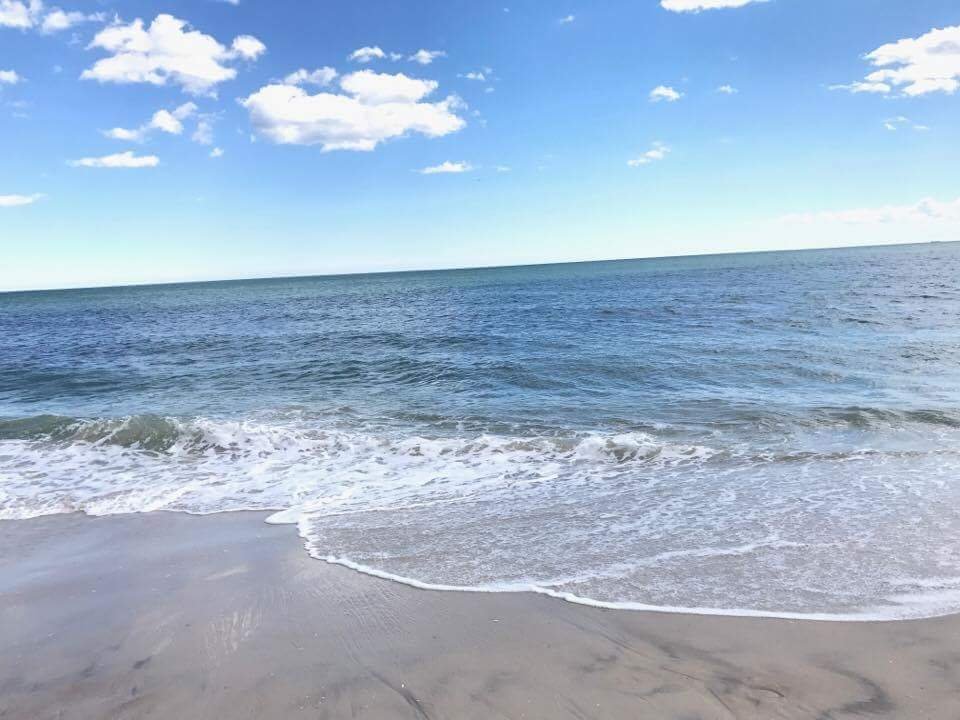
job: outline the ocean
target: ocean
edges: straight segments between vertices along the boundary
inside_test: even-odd
[[[244,510],[271,510],[270,522],[295,523],[312,556],[413,585],[442,590],[533,591],[599,606],[719,614],[863,620],[927,617],[960,611],[960,244],[927,245],[715,256],[520,267],[0,294],[0,520],[80,511],[92,515],[168,511],[202,514]]]

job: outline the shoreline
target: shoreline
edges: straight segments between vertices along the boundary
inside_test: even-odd
[[[929,615],[907,616],[886,616],[877,611],[865,609],[849,613],[795,612],[701,607],[676,607],[655,605],[629,601],[601,601],[532,584],[489,586],[460,586],[431,583],[381,570],[344,558],[322,555],[311,546],[311,541],[300,533],[297,520],[275,520],[275,516],[285,514],[288,510],[269,508],[254,509],[238,508],[204,513],[169,509],[102,515],[89,515],[81,510],[70,513],[56,513],[19,519],[0,518],[0,527],[4,523],[21,523],[56,517],[112,518],[131,518],[162,513],[200,518],[208,518],[223,515],[254,516],[259,523],[280,527],[289,527],[300,540],[304,552],[313,560],[379,580],[395,583],[421,592],[460,593],[482,595],[509,594],[530,594],[599,610],[707,617],[745,618],[822,623],[893,623],[929,620],[955,616],[960,617],[960,610],[939,611]]]
[[[456,586],[429,583],[379,570],[347,559],[312,554],[308,540],[305,544],[307,553],[315,560],[350,570],[366,576],[399,584],[422,592],[461,593],[483,595],[508,594],[527,594],[540,596],[589,608],[619,612],[633,612],[672,615],[689,615],[699,617],[721,617],[778,620],[819,623],[890,623],[920,621],[948,617],[960,616],[960,610],[951,610],[920,616],[890,617],[868,610],[848,614],[816,613],[798,613],[742,609],[661,606],[627,601],[600,601],[532,584],[507,585],[486,587]]]
[[[798,718],[895,717],[956,719],[960,714],[960,615],[890,622],[835,622],[606,610],[530,593],[426,592],[309,557],[294,529],[264,523],[267,512],[239,512],[202,516],[170,513],[93,517],[78,514],[0,522],[0,708],[3,718],[275,717],[548,718],[725,718]]]

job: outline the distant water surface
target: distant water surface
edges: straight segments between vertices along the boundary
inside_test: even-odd
[[[919,617],[960,611],[960,244],[893,247],[360,276],[247,281],[0,295],[0,519],[79,511],[96,514],[165,510],[203,513],[272,508],[275,522],[296,522],[313,555],[407,582],[446,589],[533,590],[606,606],[859,620]]]

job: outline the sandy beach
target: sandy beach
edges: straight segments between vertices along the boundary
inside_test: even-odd
[[[204,517],[158,513],[100,518],[72,515],[0,523],[0,716],[6,720],[94,718],[737,718],[960,718],[960,617],[889,623],[828,623],[605,611],[534,595],[424,592],[309,559],[292,527],[264,525],[262,513],[235,513]]]
[[[960,0],[616,0],[555,3],[243,0],[0,0],[0,720],[960,720]]]

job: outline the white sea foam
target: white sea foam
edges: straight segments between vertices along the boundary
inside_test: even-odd
[[[481,592],[532,592],[605,608],[829,620],[887,620],[938,615],[960,610],[960,530],[958,464],[950,436],[909,450],[884,451],[883,442],[823,443],[819,453],[797,439],[792,447],[751,447],[732,439],[678,441],[670,428],[649,432],[522,434],[469,433],[449,434],[376,425],[333,424],[293,415],[236,421],[137,417],[119,421],[54,422],[48,432],[0,441],[0,520],[79,511],[94,515],[167,510],[202,514],[238,510],[272,510],[268,523],[296,523],[313,557],[424,589]]]
[[[351,512],[463,497],[500,484],[550,479],[563,467],[582,467],[587,473],[625,464],[677,464],[709,457],[708,448],[665,445],[644,434],[507,437],[481,434],[468,437],[430,437],[318,427],[298,421],[275,422],[156,419],[146,431],[142,418],[131,418],[110,423],[78,421],[62,439],[0,440],[0,518],[12,519],[75,511],[98,515],[166,509],[205,512],[239,509],[291,508],[302,513]]]

